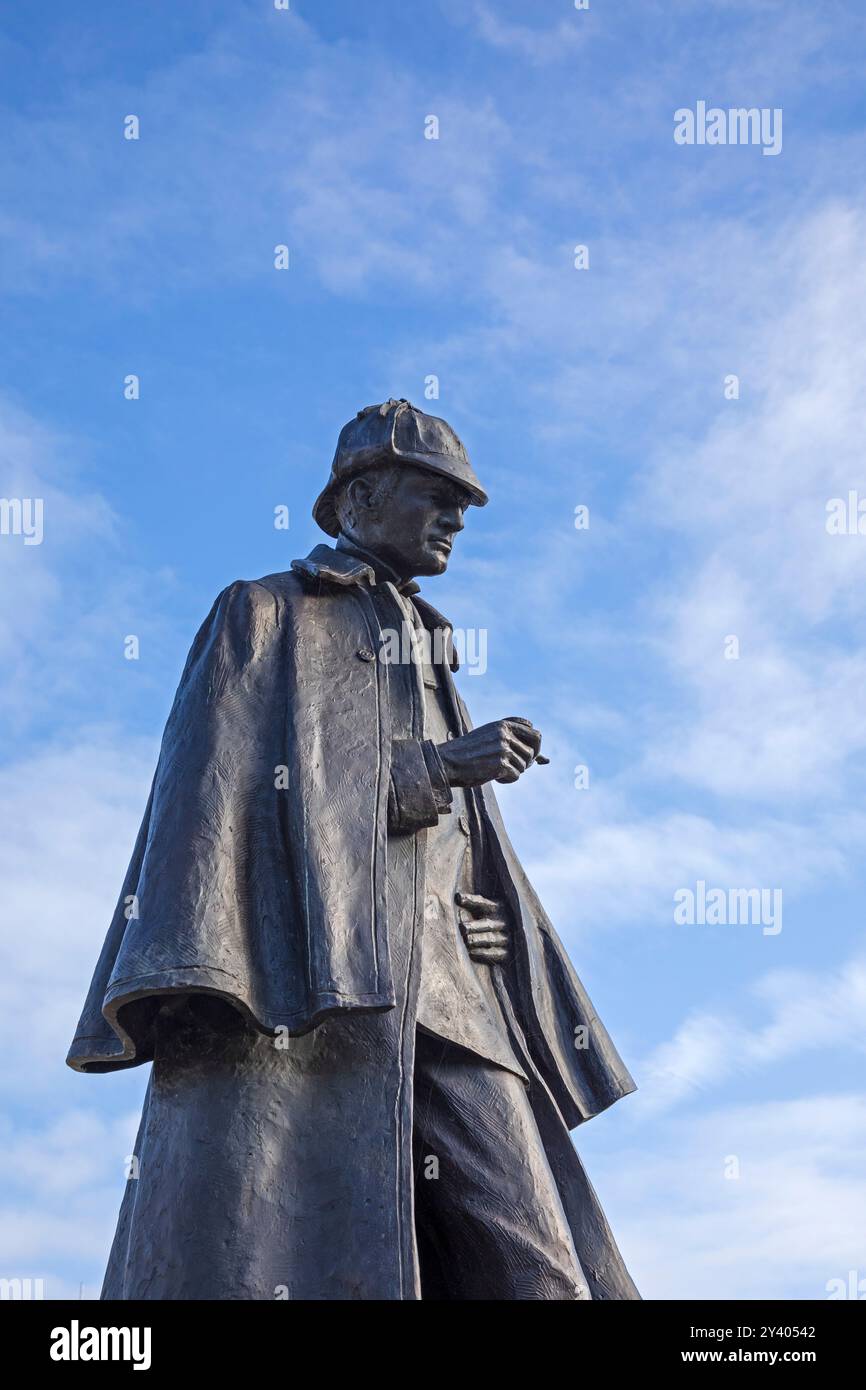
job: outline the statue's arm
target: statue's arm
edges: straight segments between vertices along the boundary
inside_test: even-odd
[[[441,744],[417,739],[396,740],[392,743],[389,794],[389,831],[410,832],[435,825],[440,815],[450,812],[453,786],[480,786],[489,781],[514,782],[539,756],[541,734],[526,720],[513,717],[488,724]]]

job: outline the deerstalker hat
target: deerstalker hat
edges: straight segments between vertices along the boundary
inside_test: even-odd
[[[488,497],[471,468],[465,448],[455,432],[444,420],[424,413],[405,400],[390,399],[386,403],[366,407],[341,430],[329,480],[313,507],[313,517],[322,529],[331,536],[339,536],[340,527],[334,506],[335,491],[338,487],[368,467],[403,462],[443,475],[463,487],[475,505],[486,505]]]

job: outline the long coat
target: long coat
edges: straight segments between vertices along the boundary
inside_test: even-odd
[[[417,1298],[420,1292],[412,1210],[412,1068],[424,894],[425,811],[394,792],[398,767],[423,737],[421,696],[395,716],[394,668],[375,657],[384,639],[382,593],[365,563],[323,544],[285,573],[232,584],[219,596],[193,643],[169,718],[145,815],[68,1060],[79,1071],[108,1071],[155,1061],[103,1295],[124,1298]],[[492,789],[475,794],[490,861],[517,930],[517,951],[502,1004],[532,1058],[537,1118],[594,1299],[637,1297],[567,1132],[635,1088],[508,842]],[[448,627],[437,611],[416,599],[428,627]],[[389,834],[389,816],[403,815],[405,834]],[[394,598],[393,627],[399,630],[401,614]]]

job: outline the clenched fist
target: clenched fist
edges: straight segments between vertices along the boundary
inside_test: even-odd
[[[541,744],[541,733],[527,720],[516,716],[483,725],[468,733],[437,746],[450,786],[478,786],[493,780],[502,783],[514,782],[538,757]]]

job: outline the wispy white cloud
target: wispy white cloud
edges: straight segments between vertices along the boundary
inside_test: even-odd
[[[866,1051],[866,960],[860,955],[834,971],[779,969],[764,973],[751,987],[750,994],[768,1013],[764,1021],[749,1025],[729,1000],[723,1008],[696,1010],[687,1017],[670,1040],[660,1044],[638,1068],[642,1085],[631,1107],[631,1119],[638,1124],[647,1115],[657,1113],[684,1102],[700,1100],[716,1086],[735,1076],[764,1071],[771,1077],[774,1065],[801,1054],[805,1046],[813,1054],[841,1048],[858,1052]]]
[[[637,504],[679,543],[692,575],[686,586],[679,565],[666,585],[656,588],[659,650],[693,710],[653,742],[652,766],[727,796],[812,800],[861,783],[866,726],[860,695],[866,674],[862,649],[866,537],[828,535],[825,525],[827,500],[847,496],[862,476],[861,380],[866,369],[866,297],[857,268],[866,221],[866,209],[836,205],[809,220],[792,239],[779,238],[776,310],[748,329],[730,366],[741,377],[741,399],[721,403],[706,435],[687,450],[680,443],[656,459]],[[724,660],[724,641],[730,634],[739,638],[740,660]]]
[[[501,12],[482,0],[474,0],[466,16],[478,38],[495,49],[536,65],[544,65],[565,60],[586,41],[588,28],[592,26],[593,16],[587,11],[580,13],[572,5],[572,14],[555,24],[533,25],[508,21]]]
[[[0,1172],[5,1196],[0,1211],[0,1273],[4,1278],[42,1279],[46,1299],[97,1297],[126,1177],[125,1159],[131,1154],[139,1115],[128,1111],[107,1121],[91,1110],[69,1108],[49,1121],[36,1124],[32,1129],[0,1132]]]
[[[120,93],[109,80],[81,90],[60,134],[51,119],[38,112],[14,113],[6,153],[38,150],[40,179],[31,183],[19,164],[6,169],[19,188],[19,211],[0,223],[10,287],[42,294],[55,275],[82,280],[121,294],[126,305],[148,302],[169,283],[184,289],[210,283],[215,273],[245,283],[272,284],[292,296],[291,278],[274,279],[274,246],[286,243],[305,296],[318,285],[333,293],[437,294],[449,282],[472,283],[466,247],[487,245],[490,221],[500,214],[503,174],[534,158],[513,136],[489,95],[467,96],[459,82],[437,83],[433,93],[420,91],[409,62],[394,62],[394,54],[325,43],[294,12],[275,30],[246,13],[223,21],[195,52],[169,56],[133,89]],[[133,108],[141,123],[138,141],[123,139],[123,117]],[[64,233],[53,236],[54,200],[64,190]],[[440,121],[440,139],[425,140],[425,119],[432,112]]]
[[[847,1280],[852,1269],[861,1280],[866,1274],[866,1187],[861,1179],[866,1155],[866,1100],[860,1095],[814,1095],[791,1101],[765,1100],[758,1104],[720,1109],[668,1125],[649,1153],[645,1145],[619,1152],[606,1172],[598,1157],[588,1165],[640,1289],[647,1297],[719,1299],[827,1298],[829,1280]]]
[[[0,614],[0,658],[4,663],[3,699],[20,693],[14,667],[36,641],[46,641],[46,625],[62,600],[61,562],[91,544],[116,541],[116,520],[106,499],[83,485],[70,453],[81,446],[57,434],[18,405],[5,398],[0,401],[0,494],[7,499],[30,499],[41,502],[42,526],[38,543],[26,544],[23,534],[0,534],[0,577],[6,593],[15,595],[15,602],[4,604]]]
[[[544,847],[537,829],[526,863],[553,917],[579,939],[625,925],[644,930],[664,928],[683,931],[674,925],[674,892],[701,879],[716,886],[781,888],[788,902],[796,894],[844,872],[845,855],[833,841],[816,843],[814,832],[797,824],[764,820],[741,825],[720,823],[710,818],[679,813],[605,816],[603,807],[590,803],[595,793],[572,793],[591,805],[591,814],[599,820],[578,826],[555,816],[548,796],[543,823]],[[861,843],[866,843],[866,827],[861,827]]]
[[[90,452],[88,442],[53,430],[8,398],[0,398],[0,497],[41,502],[41,540],[29,545],[21,534],[0,534],[0,579],[5,593],[15,598],[0,608],[0,660],[3,664],[0,705],[7,732],[18,738],[47,717],[59,728],[76,719],[87,719],[94,690],[105,691],[99,673],[126,665],[124,649],[131,614],[135,614],[135,635],[150,658],[138,667],[143,685],[152,679],[166,649],[171,653],[172,616],[161,606],[176,587],[171,569],[148,574],[125,549],[122,522],[106,496],[87,481]]]
[[[112,730],[81,731],[74,744],[52,744],[0,768],[0,818],[5,829],[0,841],[0,877],[3,927],[0,942],[0,1042],[5,1058],[3,1090],[22,1099],[66,1090],[78,1079],[63,1066],[100,946],[111,918],[144,807],[156,753],[154,742]]]

